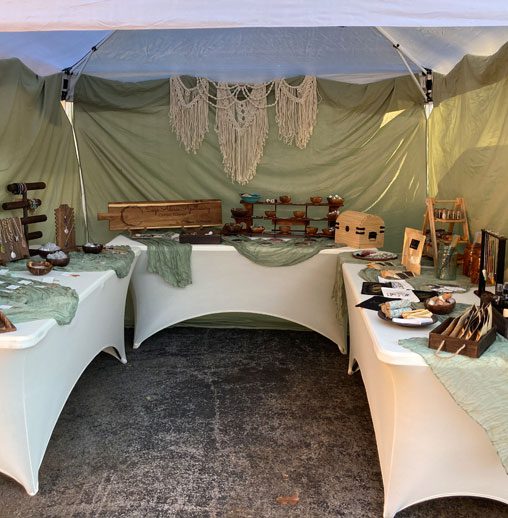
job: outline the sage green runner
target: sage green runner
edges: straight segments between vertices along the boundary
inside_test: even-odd
[[[59,325],[69,324],[74,317],[78,306],[79,298],[75,290],[55,283],[51,284],[38,281],[34,279],[27,279],[7,274],[0,276],[0,308],[14,324],[35,320],[50,318],[54,318]]]
[[[350,263],[365,264],[366,260],[359,259],[354,257],[351,252],[345,252],[337,255],[337,266],[332,296],[337,308],[336,318],[343,331],[343,343],[347,344],[348,326],[348,318],[347,299],[342,270],[343,263]],[[341,347],[341,352],[345,354],[348,352]]]
[[[276,241],[269,239],[250,239],[244,236],[237,236],[233,237],[223,237],[224,244],[234,246],[239,253],[253,262],[260,265],[270,267],[280,267],[291,266],[307,260],[319,253],[323,249],[336,247],[333,241],[326,239],[319,239],[315,241],[311,241],[303,239],[291,239],[284,241]]]
[[[399,340],[399,344],[414,352],[418,353],[426,362],[439,380],[461,408],[465,410],[486,432],[499,455],[504,468],[508,472],[508,340],[498,334],[496,340],[480,358],[476,359],[460,355],[453,356],[449,353],[441,353],[445,358],[438,357],[435,350],[428,348],[428,338],[412,338]]]
[[[147,255],[148,259],[147,270],[160,276],[168,283],[172,286],[182,288],[193,283],[192,282],[191,261],[192,245],[187,243],[180,243],[168,237],[155,237],[138,239],[139,242],[147,246]]]
[[[102,252],[98,254],[89,254],[82,252],[70,252],[70,263],[65,267],[56,267],[52,268],[57,271],[76,272],[88,272],[114,270],[119,279],[127,276],[130,270],[135,254],[129,246],[122,246],[104,248]],[[11,271],[25,271],[26,267],[27,259],[9,263],[6,267]],[[36,256],[35,260],[43,260]],[[34,258],[29,259],[34,261]]]
[[[437,284],[449,286],[456,286],[469,290],[473,285],[468,277],[458,274],[456,279],[452,281],[436,279],[433,267],[422,267],[421,271],[421,275],[404,279],[416,290],[430,291],[429,285]],[[359,272],[360,277],[365,281],[370,282],[377,282],[381,271],[371,268],[365,268]],[[393,267],[388,266],[385,268],[390,270],[401,271],[406,269],[398,262],[394,261],[392,262],[397,265]]]

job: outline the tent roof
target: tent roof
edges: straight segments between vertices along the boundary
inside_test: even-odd
[[[87,55],[93,46],[99,47],[87,59],[85,73],[125,81],[136,81],[186,74],[206,77],[216,80],[253,82],[306,74],[352,82],[367,82],[405,74],[407,70],[389,39],[423,66],[445,74],[466,54],[490,55],[508,40],[508,5],[504,1],[474,2],[470,0],[428,1],[419,5],[408,1],[358,0],[354,3],[330,0],[245,0],[241,1],[177,0],[57,0],[17,2],[6,0],[0,22],[0,58],[17,57],[38,74],[47,75],[71,66]]]

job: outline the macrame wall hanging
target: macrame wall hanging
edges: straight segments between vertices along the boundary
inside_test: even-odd
[[[226,172],[231,179],[242,185],[248,183],[255,175],[257,166],[262,157],[264,146],[268,133],[267,96],[265,84],[250,87],[237,85],[232,89],[226,83],[219,83],[217,87],[216,130]]]
[[[217,133],[226,173],[233,180],[243,185],[252,180],[256,173],[256,168],[263,155],[264,146],[269,130],[267,108],[276,105],[276,119],[279,129],[279,138],[290,145],[294,144],[301,149],[305,148],[312,134],[316,120],[318,99],[316,77],[306,76],[299,85],[292,86],[283,79],[272,82],[249,85],[214,83],[217,93],[216,97],[212,96],[209,90],[209,80],[197,77],[195,87],[186,87],[179,76],[170,79],[170,105],[169,114],[171,127],[187,152],[196,152],[208,132],[208,103],[216,108],[216,118],[215,129]],[[275,102],[268,104],[267,99],[273,88],[275,92]]]
[[[186,151],[196,153],[203,141],[208,131],[208,103],[209,87],[208,80],[203,78],[196,78],[196,84],[193,88],[185,86],[180,77],[170,78],[169,116],[171,128],[175,133],[178,141],[182,143]]]
[[[279,138],[289,145],[294,144],[301,149],[305,148],[312,134],[317,115],[317,91],[316,78],[311,76],[305,76],[300,85],[294,86],[289,85],[284,79],[275,82],[276,114],[276,120],[279,130]]]

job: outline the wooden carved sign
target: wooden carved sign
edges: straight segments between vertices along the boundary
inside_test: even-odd
[[[108,204],[108,213],[98,213],[98,220],[109,220],[109,230],[115,231],[168,228],[214,226],[222,226],[222,209],[220,200],[212,199],[208,200],[155,201],[151,202],[117,202]]]
[[[67,252],[76,248],[75,225],[74,209],[64,203],[58,207],[55,211],[56,239],[56,243],[63,251]]]

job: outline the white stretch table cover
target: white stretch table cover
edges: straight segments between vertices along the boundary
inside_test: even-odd
[[[141,251],[132,278],[132,282],[135,310],[135,329],[134,348],[138,347],[144,340],[160,330],[183,321],[200,316],[217,313],[239,312],[252,313],[274,316],[298,323],[322,334],[343,347],[343,336],[336,317],[337,309],[332,296],[333,285],[336,272],[337,254],[355,249],[350,248],[326,249],[307,261],[288,267],[267,267],[258,265],[239,254],[234,247],[223,245],[193,245],[191,260],[193,283],[185,288],[176,288],[169,285],[158,275],[147,272],[147,246],[123,236],[118,236],[109,244],[116,245],[128,245]]]
[[[350,341],[350,369],[355,359],[360,367],[367,394],[376,436],[384,486],[384,518],[392,517],[401,509],[422,501],[447,496],[466,495],[489,498],[508,503],[508,477],[496,452],[484,430],[463,410],[458,406],[421,357],[397,344],[399,339],[415,336],[428,336],[429,328],[419,330],[397,327],[380,319],[374,311],[356,308],[356,304],[370,297],[361,294],[362,279],[357,275],[364,265],[344,264],[343,271],[348,301]],[[479,300],[472,292],[456,295],[457,301],[477,304]]]
[[[112,270],[101,272],[79,272],[79,277],[70,277],[60,272],[51,272],[50,276],[64,285],[76,289],[80,299],[75,317],[69,325],[59,326],[53,318],[17,324],[15,332],[0,335],[0,471],[22,484],[31,496],[38,492],[38,472],[51,435],[65,402],[77,381],[90,362],[102,351],[109,353],[126,363],[124,340],[124,312],[127,290],[136,259],[128,276],[120,280]],[[32,278],[28,273],[22,277]]]

